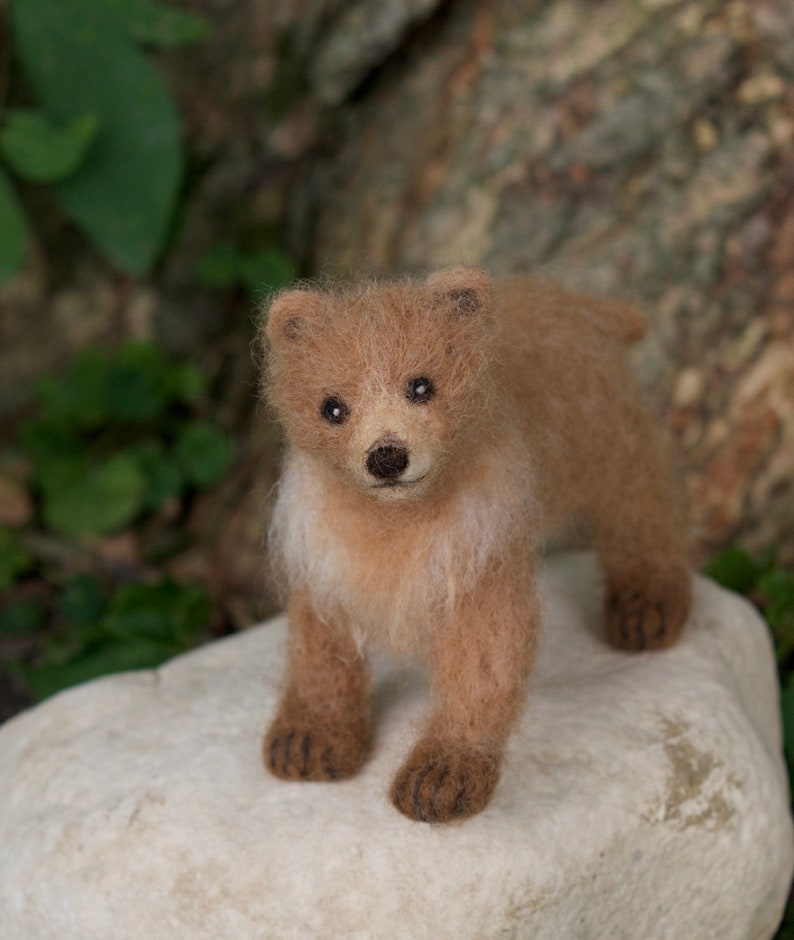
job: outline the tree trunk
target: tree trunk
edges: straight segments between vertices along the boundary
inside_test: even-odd
[[[794,64],[794,8],[788,0],[643,0],[464,1],[448,3],[335,112],[323,155],[296,182],[289,205],[292,239],[312,271],[339,274],[363,270],[391,274],[463,261],[484,264],[497,273],[535,270],[599,291],[640,299],[654,324],[653,334],[642,347],[639,366],[654,403],[675,434],[687,482],[697,542],[706,553],[737,539],[752,549],[779,543],[787,561],[794,561]]]

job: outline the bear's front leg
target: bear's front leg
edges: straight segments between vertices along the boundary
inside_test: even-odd
[[[435,703],[425,731],[392,783],[391,801],[407,817],[423,822],[440,823],[472,816],[485,808],[497,784],[506,739],[524,701],[526,681],[531,668],[538,626],[538,605],[530,586],[530,569],[523,567],[486,576],[475,593],[461,600],[452,616],[434,630],[431,667]]]
[[[341,631],[320,621],[308,601],[300,596],[293,596],[288,607],[290,637],[287,687],[276,716],[264,740],[263,753],[266,766],[275,776],[287,780],[325,781],[349,777],[360,768],[370,751],[369,680],[367,664],[348,636]]]

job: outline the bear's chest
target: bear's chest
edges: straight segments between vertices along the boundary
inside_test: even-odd
[[[360,507],[342,506],[297,474],[285,476],[274,516],[273,547],[280,555],[291,587],[307,591],[318,614],[330,620],[344,622],[363,639],[384,639],[391,647],[416,646],[435,620],[449,614],[456,604],[475,588],[495,556],[503,556],[518,520],[483,489],[466,490],[442,505],[416,507],[417,511],[401,513],[375,512],[366,502]]]

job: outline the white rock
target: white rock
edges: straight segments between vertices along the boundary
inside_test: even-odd
[[[386,800],[390,779],[406,752],[425,696],[422,680],[405,669],[379,667],[376,752],[362,774],[352,781],[327,784],[279,782],[265,774],[260,761],[260,739],[276,704],[284,658],[284,624],[281,620],[178,658],[160,670],[104,679],[63,694],[0,728],[0,939],[5,940],[205,940],[378,938],[506,938],[619,940],[753,940],[772,937],[782,911],[792,871],[792,830],[781,748],[774,663],[765,626],[745,602],[700,579],[691,626],[683,643],[666,653],[626,654],[607,649],[599,635],[599,591],[591,557],[577,556],[554,561],[544,574],[547,611],[543,644],[526,714],[512,739],[502,782],[486,812],[457,826],[433,828],[401,817]]]

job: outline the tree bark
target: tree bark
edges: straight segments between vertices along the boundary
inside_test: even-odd
[[[675,435],[686,477],[697,543],[705,554],[737,539],[752,549],[779,543],[784,559],[794,561],[794,135],[794,7],[786,0],[643,0],[466,1],[449,3],[335,115],[336,137],[295,186],[288,208],[293,242],[313,272],[343,274],[363,270],[391,274],[462,262],[483,263],[497,274],[533,269],[597,291],[640,299],[653,322],[653,333],[641,350],[639,366],[653,401]]]

